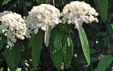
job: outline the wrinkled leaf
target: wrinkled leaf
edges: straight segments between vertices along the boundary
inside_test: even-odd
[[[66,68],[67,70],[70,66],[73,55],[73,43],[71,37],[69,37],[68,36],[67,41],[64,47],[63,48],[63,55],[64,61],[64,65]]]
[[[105,21],[106,21],[107,17],[108,7],[108,1],[106,0],[97,0],[97,5],[99,10],[99,14],[100,14],[102,20]]]
[[[113,59],[112,55],[106,55],[106,56],[102,58],[99,62],[97,67],[97,71],[106,71],[106,70],[113,60]]]
[[[79,33],[79,36],[82,47],[83,52],[85,56],[89,66],[90,64],[90,53],[88,41],[86,34],[83,28],[82,27],[78,27],[77,29]]]
[[[18,66],[20,62],[21,58],[22,46],[21,42],[16,42],[18,43],[14,44],[14,47],[10,47],[10,48],[5,50],[5,59],[8,66],[10,70],[11,71],[15,71],[15,70]],[[9,51],[9,49],[10,49],[10,50]]]
[[[60,44],[63,38],[64,34],[62,31],[59,30],[55,32],[54,43],[55,48],[57,48]]]
[[[56,49],[54,46],[54,40],[55,32],[59,30],[55,28],[51,31],[50,43],[49,45],[49,49],[52,61],[55,67],[59,70],[61,69],[62,61],[62,56],[63,58],[62,53],[62,44],[60,42],[60,44]]]
[[[32,59],[33,67],[36,68],[38,67],[38,65],[40,58],[41,51],[43,42],[43,39],[44,33],[41,29],[38,33],[38,34],[35,35],[33,40],[32,51]]]

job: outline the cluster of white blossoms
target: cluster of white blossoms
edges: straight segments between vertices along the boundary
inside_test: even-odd
[[[1,21],[0,25],[0,29],[2,29],[2,33],[5,34],[3,35],[7,37],[7,46],[6,47],[8,48],[13,46],[13,42],[14,44],[17,40],[18,39],[24,40],[25,38],[25,36],[27,32],[27,28],[25,22],[25,20],[21,17],[22,16],[16,13],[14,13],[10,11],[3,11],[5,12],[1,12],[0,15],[0,23]]]
[[[33,33],[33,30],[35,34],[37,34],[39,29],[40,28],[42,29],[40,30],[46,31],[44,32],[48,31],[48,27],[52,27],[51,28],[55,27],[55,24],[56,26],[59,22],[60,24],[60,18],[59,20],[60,15],[60,11],[56,8],[53,6],[49,4],[42,4],[38,6],[34,6],[30,12],[29,11],[29,16],[27,18],[26,22],[28,29],[27,37],[30,38],[32,33]]]
[[[71,3],[66,5],[63,9],[62,14],[61,12],[61,16],[63,16],[63,17],[62,19],[65,24],[67,22],[69,24],[75,24],[75,28],[78,28],[80,25],[81,27],[84,22],[87,23],[92,23],[93,21],[98,22],[98,19],[95,17],[99,15],[98,14],[95,9],[90,6],[91,5],[84,3],[86,2],[74,1],[72,2]]]

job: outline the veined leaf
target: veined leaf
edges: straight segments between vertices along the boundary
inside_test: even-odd
[[[50,54],[52,59],[52,61],[55,67],[59,70],[61,69],[62,61],[63,56],[62,55],[62,45],[58,45],[60,46],[57,48],[54,47],[53,44],[50,44],[50,48],[49,46],[50,50]]]
[[[97,71],[106,71],[106,70],[113,60],[113,59],[112,55],[106,55],[106,56],[102,58],[99,62],[97,67]]]
[[[11,71],[15,71],[15,70],[18,66],[20,62],[21,58],[22,46],[21,42],[17,42],[14,46],[15,47],[10,47],[10,48],[5,50],[5,59],[8,66],[10,70]],[[12,48],[11,49],[11,50],[8,49]]]
[[[43,42],[44,31],[41,30],[37,33],[39,34],[34,35],[34,37],[32,47],[32,59],[33,67],[36,68],[38,67],[38,65],[40,58],[41,51]]]
[[[81,27],[77,28],[77,29],[79,33],[79,37],[81,42],[83,52],[85,56],[89,66],[90,64],[90,53],[88,41],[86,34],[83,28]]]
[[[59,30],[55,32],[54,43],[55,48],[57,48],[60,44],[63,38],[64,34],[65,33]]]
[[[55,67],[59,70],[61,69],[62,61],[62,56],[63,58],[62,53],[62,44],[60,42],[60,44],[56,49],[54,46],[54,42],[55,32],[57,32],[59,30],[55,28],[51,31],[50,41],[49,48],[52,61]]]
[[[73,43],[71,37],[69,37],[68,36],[67,41],[64,47],[63,48],[63,52],[64,64],[67,70],[70,66],[73,55]]]
[[[2,2],[2,6],[6,4],[12,0],[5,0]]]
[[[106,21],[107,17],[108,7],[108,1],[106,0],[97,0],[98,10],[99,8],[99,13],[101,17],[102,20],[105,21]]]

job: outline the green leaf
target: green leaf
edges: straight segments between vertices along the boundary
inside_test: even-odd
[[[0,29],[0,35],[2,33],[2,29]]]
[[[49,47],[51,58],[53,63],[55,67],[59,70],[61,69],[62,61],[62,44],[60,42],[60,44],[56,49],[54,46],[54,39],[55,33],[54,32],[58,30],[54,28],[51,32],[50,42]]]
[[[11,71],[15,71],[15,70],[18,66],[20,62],[21,58],[22,46],[21,42],[17,42],[14,46],[15,47],[10,47],[8,50],[6,47],[5,52],[5,59],[8,66],[10,70]],[[9,49],[10,49],[10,50],[9,51]]]
[[[82,47],[83,52],[85,56],[89,66],[90,64],[90,53],[88,41],[86,34],[83,28],[81,27],[77,28],[77,29],[79,33],[79,36]]]
[[[110,45],[112,51],[113,53],[113,40],[111,40]]]
[[[36,0],[37,3],[40,4],[44,3],[44,0]]]
[[[38,33],[38,34],[35,35],[33,41],[34,39],[32,46],[32,59],[33,67],[36,68],[38,67],[38,65],[40,58],[41,51],[43,42],[44,31],[40,30]]]
[[[97,5],[99,10],[99,14],[100,14],[102,20],[105,21],[106,21],[107,17],[108,7],[108,1],[106,0],[97,0]]]
[[[91,50],[90,48],[90,53],[95,53],[96,51],[96,50],[92,48]]]
[[[112,55],[106,55],[106,56],[102,58],[99,62],[97,67],[97,71],[106,71],[106,70],[113,60],[113,59]]]
[[[105,39],[104,43],[104,47],[105,47],[109,44],[110,40],[110,36],[109,36]]]
[[[67,70],[70,66],[73,55],[73,43],[71,37],[68,37],[67,40],[67,42],[63,48],[63,55],[64,61],[64,65],[66,68]]]
[[[65,33],[59,30],[55,32],[54,43],[55,48],[57,48],[60,44],[63,38],[64,34]]]
[[[35,33],[33,32],[29,41],[28,47],[29,49],[33,46],[31,45],[34,45],[34,41]]]
[[[109,34],[106,32],[100,32],[95,35],[97,36],[107,36]]]
[[[1,36],[0,45],[0,51],[2,49],[4,45],[6,40],[4,36]]]
[[[113,32],[113,30],[111,24],[107,24],[107,28],[110,34],[112,34]]]
[[[5,0],[2,2],[2,6],[6,4],[12,0]]]

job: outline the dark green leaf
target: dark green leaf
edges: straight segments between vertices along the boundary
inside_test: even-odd
[[[102,20],[105,21],[106,21],[107,17],[108,7],[108,1],[106,0],[97,0],[98,10],[99,8],[99,13],[101,17]]]
[[[49,47],[51,58],[55,67],[59,70],[61,69],[62,61],[62,44],[60,42],[60,44],[56,49],[54,46],[54,42],[55,32],[57,32],[59,30],[55,28],[51,31],[50,42]]]
[[[110,40],[110,36],[109,36],[105,39],[104,43],[104,47],[105,47],[109,44]]]
[[[91,50],[90,48],[90,53],[95,53],[96,51],[96,50],[92,48]]]
[[[89,66],[90,64],[90,53],[88,41],[86,34],[83,28],[81,27],[77,28],[77,29],[79,33],[79,37],[81,42],[83,52],[85,56]]]
[[[64,64],[67,70],[70,66],[73,55],[73,43],[71,37],[68,37],[67,40],[67,42],[63,48],[63,52]]]
[[[33,67],[36,68],[38,67],[38,65],[40,58],[41,51],[43,42],[44,31],[41,30],[38,32],[39,33],[35,35],[33,40],[32,49],[32,59]]]
[[[111,40],[110,45],[112,51],[113,53],[113,40]]]
[[[50,48],[50,53],[54,66],[59,70],[61,69],[62,61],[62,57],[63,59],[62,54],[62,45],[58,45],[60,46],[57,48],[54,47],[52,43],[49,48]]]
[[[0,29],[0,35],[2,33],[2,29]]]
[[[29,41],[28,48],[29,48],[33,47],[31,46],[34,45],[34,40],[35,34],[33,32],[32,35]]]
[[[106,70],[113,60],[113,59],[112,55],[106,55],[106,56],[102,58],[99,62],[97,67],[97,71],[106,71]]]
[[[113,30],[111,24],[107,24],[107,27],[110,34],[112,34],[113,32]]]
[[[5,59],[8,66],[10,70],[11,71],[15,71],[15,70],[19,64],[21,59],[22,46],[21,42],[17,42],[14,46],[15,47],[10,47],[10,48],[5,50]],[[11,49],[11,50],[8,49],[12,48]]]
[[[105,36],[109,34],[106,32],[100,32],[95,35],[97,36]]]
[[[2,6],[6,4],[12,0],[5,0],[2,2]]]
[[[37,3],[40,4],[44,3],[44,0],[36,0]]]
[[[1,36],[0,45],[0,51],[2,49],[4,45],[6,40],[4,36]]]
[[[65,33],[59,30],[56,32],[55,31],[54,43],[55,48],[57,48],[60,44],[63,38],[64,34]]]

